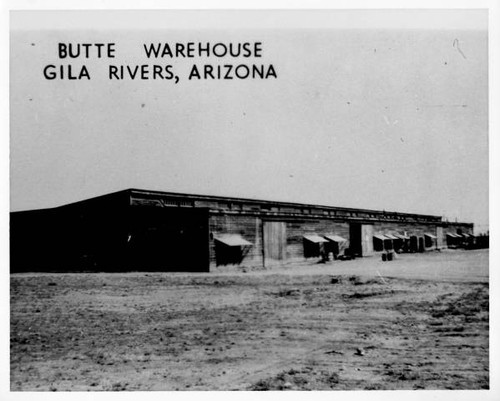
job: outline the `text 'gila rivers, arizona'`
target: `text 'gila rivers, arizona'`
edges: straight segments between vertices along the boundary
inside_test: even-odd
[[[202,62],[189,64],[186,79],[191,80],[240,80],[251,79],[256,80],[277,79],[278,75],[273,64],[260,62],[263,56],[263,42],[190,42],[180,43],[159,42],[155,43],[142,43],[143,56],[149,61],[154,59],[155,63],[133,64],[107,64],[107,79],[112,80],[164,80],[178,83],[182,77],[176,73],[176,65],[171,61],[201,59]],[[116,59],[117,51],[117,43],[70,43],[57,43],[57,55],[59,60]],[[48,80],[91,80],[92,76],[90,67],[84,64],[79,65],[54,63],[46,65],[43,70],[43,77]],[[157,63],[160,60],[170,60],[168,64]]]

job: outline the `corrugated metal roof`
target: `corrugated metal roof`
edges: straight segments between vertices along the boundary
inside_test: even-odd
[[[331,241],[338,242],[345,242],[348,240],[340,236],[336,235],[325,235],[324,237],[329,240]]]
[[[327,239],[324,238],[317,235],[304,235],[303,238],[311,242],[316,243],[320,243],[327,242]]]
[[[429,233],[425,233],[424,235],[433,239],[434,239],[438,238],[434,235]]]
[[[232,235],[228,235],[218,236],[214,238],[216,240],[228,246],[250,246],[254,245],[250,242],[244,239],[241,235],[234,234]]]

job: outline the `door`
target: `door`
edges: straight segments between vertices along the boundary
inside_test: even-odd
[[[440,249],[444,247],[444,240],[443,227],[437,227],[436,232],[436,238],[437,236],[436,245],[439,250]]]
[[[361,227],[362,247],[362,256],[367,256],[373,254],[374,250],[373,249],[373,225],[367,225],[363,224]]]
[[[362,256],[362,243],[361,228],[361,224],[357,223],[350,223],[350,228],[349,232],[350,236],[350,251],[351,255],[358,257]]]
[[[286,226],[284,222],[265,221],[263,224],[263,233],[264,267],[268,262],[281,261],[286,258]]]
[[[350,250],[353,255],[358,257],[365,256],[369,255],[373,253],[373,225],[368,225],[357,223],[350,223]]]
[[[418,237],[418,252],[422,252],[421,253],[425,251],[425,246],[424,237]]]

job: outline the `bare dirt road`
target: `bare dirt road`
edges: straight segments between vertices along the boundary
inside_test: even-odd
[[[489,327],[488,250],[404,255],[395,261],[385,263],[373,258],[319,265],[303,264],[266,272],[199,274],[136,273],[102,274],[11,274],[11,390],[327,390],[392,389],[483,389],[489,387]]]

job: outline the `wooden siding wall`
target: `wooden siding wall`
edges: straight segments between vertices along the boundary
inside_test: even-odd
[[[303,235],[316,234],[320,236],[331,234],[338,235],[348,240],[350,239],[349,222],[338,222],[330,220],[307,219],[293,220],[262,220],[259,216],[246,215],[212,214],[209,219],[210,229],[210,270],[217,270],[214,237],[226,234],[236,234],[251,242],[253,245],[242,261],[241,266],[256,267],[262,268],[272,266],[276,264],[304,260],[304,254]],[[438,236],[437,244],[445,243],[446,231],[456,233],[457,226],[443,228],[443,239],[439,238],[440,233],[436,224],[415,224],[399,222],[375,222],[373,226],[373,234],[393,234],[397,233],[410,235],[423,236],[427,233]],[[284,222],[286,234],[286,248],[285,257],[282,261],[266,259],[264,264],[263,247],[263,224],[267,221]],[[462,226],[463,232],[471,232],[469,226]],[[366,249],[369,252],[364,252],[365,256],[371,255],[371,250]]]
[[[416,224],[394,223],[389,223],[382,222],[374,224],[374,234],[393,234],[397,233],[402,234],[406,233],[409,236],[413,235],[420,236],[424,236],[426,233],[435,235],[437,234],[436,225],[420,225]]]
[[[263,221],[258,217],[253,216],[231,215],[212,215],[209,220],[211,238],[210,243],[210,266],[211,270],[217,270],[214,238],[226,234],[236,234],[251,242],[253,245],[241,264],[243,266],[260,267],[264,267],[263,252]],[[300,260],[304,259],[303,236],[309,234],[325,235],[330,234],[338,235],[349,240],[349,223],[340,222],[336,222],[329,220],[304,220],[285,221],[286,241],[285,259],[280,263]],[[281,262],[267,259],[265,265],[270,266]]]
[[[287,229],[287,260],[295,260],[304,258],[303,239],[303,235],[312,234],[316,234],[320,236],[331,234],[338,235],[348,240],[349,240],[349,223],[336,222],[329,220],[299,220],[297,221],[290,221],[286,223]]]
[[[215,243],[214,238],[226,234],[235,234],[240,235],[246,240],[254,244],[249,250],[242,262],[241,265],[258,266],[263,266],[262,249],[262,224],[261,219],[255,216],[245,215],[225,215],[211,215],[209,219],[210,243],[210,266],[211,270],[217,267],[216,262]]]
[[[469,224],[468,224],[447,223],[449,224],[444,225],[442,229],[443,235],[443,246],[448,246],[447,241],[447,235],[448,233],[453,234],[457,234],[458,232],[470,234],[473,234],[473,226]]]
[[[473,234],[473,226],[465,224],[449,224],[451,225],[447,225],[443,226],[443,234],[446,239],[446,234],[448,233],[457,234],[460,229],[462,233]]]
[[[427,225],[423,224],[393,223],[386,223],[383,222],[379,223],[374,223],[374,234],[393,234],[397,233],[401,234],[405,234],[409,236],[413,236],[424,237],[424,234],[431,234],[437,237],[437,226],[432,224]],[[431,245],[430,245],[424,249],[428,250],[435,249],[437,240],[433,240]]]

